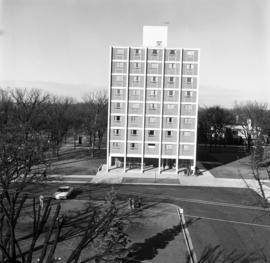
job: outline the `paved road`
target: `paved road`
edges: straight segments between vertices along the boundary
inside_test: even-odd
[[[174,204],[183,208],[186,216],[186,220],[189,221],[189,228],[196,252],[199,258],[204,249],[219,245],[220,249],[224,250],[225,254],[229,254],[236,250],[236,254],[243,254],[247,256],[254,253],[254,257],[259,257],[257,261],[250,260],[246,262],[270,262],[270,211],[266,211],[262,208],[259,196],[251,190],[245,189],[216,188],[198,187],[153,186],[131,185],[114,185],[113,187],[120,198],[125,199],[133,195],[138,195],[142,196],[144,201],[151,202],[165,202]],[[96,185],[87,184],[75,186],[78,190],[74,197],[77,199],[103,199],[106,194],[111,190],[111,186],[107,185]],[[52,194],[58,185],[42,185],[40,186],[29,186],[28,190],[37,194],[42,193],[46,195]]]

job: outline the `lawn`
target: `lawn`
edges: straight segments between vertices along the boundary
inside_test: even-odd
[[[101,165],[106,163],[106,154],[104,150],[95,150],[93,159],[91,156],[88,147],[78,147],[74,148],[73,146],[69,145],[65,145],[61,148],[60,153],[58,158],[54,158],[49,167],[47,174],[50,175],[96,175],[98,169]]]
[[[220,147],[214,148],[210,151],[209,147],[200,146],[198,149],[197,159],[204,167],[210,171],[212,175],[218,178],[245,179],[254,179],[252,172],[251,165],[250,156],[245,153],[245,148],[241,147]],[[260,171],[261,179],[269,179],[268,175],[265,169],[261,167]]]

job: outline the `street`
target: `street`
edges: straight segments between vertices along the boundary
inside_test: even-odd
[[[124,200],[131,196],[142,196],[143,202],[162,203],[169,203],[174,204],[183,208],[184,212],[191,236],[198,257],[199,259],[205,249],[217,246],[227,255],[233,253],[247,256],[252,255],[259,260],[250,262],[270,262],[270,212],[262,208],[259,196],[251,190],[245,189],[214,188],[200,187],[170,186],[154,186],[132,185],[101,185],[85,184],[83,185],[73,185],[77,190],[72,198],[77,199],[85,200],[90,199],[104,199],[105,195],[113,189],[117,194],[118,198]],[[30,193],[38,195],[52,195],[58,186],[57,184],[43,184],[39,185],[29,185],[26,190]]]

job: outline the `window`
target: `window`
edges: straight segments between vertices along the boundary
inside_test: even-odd
[[[192,109],[192,105],[186,104],[184,106],[184,110],[189,111],[193,110]]]
[[[136,144],[134,143],[130,143],[130,149],[133,150],[136,148]]]
[[[176,51],[174,50],[170,50],[169,53],[171,55],[175,55],[176,53]]]
[[[175,109],[175,105],[173,104],[168,104],[167,106],[168,110],[174,110]]]
[[[141,64],[139,63],[135,63],[135,67],[136,69],[140,69],[141,68]]]
[[[167,117],[167,123],[173,123],[173,118],[171,117]]]
[[[183,136],[187,137],[191,136],[191,132],[187,131],[185,131],[184,133],[183,131]]]
[[[139,82],[140,81],[140,77],[139,76],[135,76],[133,80],[136,82]]]
[[[152,55],[156,56],[158,53],[159,52],[155,49],[152,50]]]
[[[157,104],[153,103],[149,104],[149,109],[154,110],[158,109],[157,108]]]
[[[174,83],[175,78],[173,77],[169,77],[169,82],[170,84]]]
[[[148,132],[148,136],[151,137],[153,137],[155,135],[155,131],[153,130],[149,130]]]
[[[140,55],[141,54],[141,50],[139,49],[135,49],[135,55]]]
[[[188,145],[183,145],[183,150],[186,151],[190,149],[190,146]]]
[[[116,54],[121,55],[125,54],[124,53],[124,49],[117,49],[116,52]]]
[[[158,69],[158,63],[152,63],[151,66],[152,69]]]
[[[113,129],[113,133],[115,136],[119,136],[120,134],[120,130],[118,129]]]
[[[151,81],[152,83],[156,83],[157,81],[157,77],[153,76],[152,78],[151,76]]]
[[[115,109],[121,109],[121,103],[116,103],[115,105]]]
[[[130,120],[131,122],[135,122],[136,120],[136,116],[130,116]]]
[[[165,147],[166,150],[172,150],[173,149],[173,145],[169,144],[166,144]]]
[[[117,76],[116,77],[116,81],[123,81],[123,76],[119,76],[121,75]]]
[[[173,96],[175,95],[175,91],[171,90],[168,91],[168,96],[172,97]]]
[[[192,64],[187,64],[186,67],[189,71],[190,70],[194,68],[194,65]]]
[[[184,124],[191,124],[192,123],[192,119],[190,118],[184,118]]]
[[[192,97],[192,91],[186,91],[185,93],[185,97]]]
[[[116,148],[120,148],[120,143],[118,142],[113,142],[113,146],[112,144],[113,148],[118,149]]]
[[[157,96],[157,91],[155,90],[150,90],[150,96]]]
[[[151,149],[155,148],[156,145],[154,144],[149,144],[147,145],[149,149]]]
[[[139,96],[140,94],[140,90],[132,90],[132,95],[135,96]]]
[[[137,136],[137,130],[131,130],[131,135],[136,136]]]
[[[124,67],[124,63],[122,62],[117,62],[116,65],[117,68],[123,68]]]
[[[119,122],[120,122],[121,118],[120,116],[114,116],[114,121]]]
[[[156,118],[154,117],[149,117],[149,123],[156,123]]]
[[[116,95],[121,95],[122,94],[122,90],[120,89],[116,89],[115,91]]]
[[[194,51],[187,51],[187,56],[194,56]]]
[[[138,103],[134,103],[132,104],[131,105],[132,109],[139,109],[140,108],[140,104]]]
[[[193,81],[194,80],[190,77],[188,77],[187,80],[187,84],[191,84]]]
[[[173,136],[173,132],[171,131],[166,131],[166,136],[168,137],[172,137]]]
[[[169,69],[175,69],[176,68],[176,64],[174,63],[169,63]]]

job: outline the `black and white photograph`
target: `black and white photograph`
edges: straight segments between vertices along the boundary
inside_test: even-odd
[[[232,263],[270,263],[270,2],[266,0],[0,0],[0,263]]]

